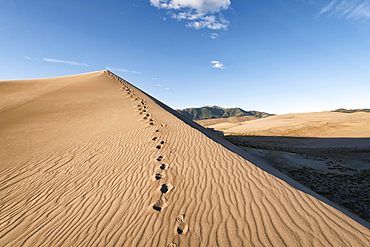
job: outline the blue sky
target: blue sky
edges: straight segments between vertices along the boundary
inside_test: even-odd
[[[0,80],[42,78],[69,75],[108,69],[175,109],[208,105],[217,105],[225,107],[240,107],[246,110],[257,110],[277,114],[333,110],[339,108],[370,108],[370,0],[171,0],[119,0],[106,1],[84,0],[44,1],[0,0]]]

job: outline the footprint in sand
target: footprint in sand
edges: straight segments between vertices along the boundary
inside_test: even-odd
[[[181,214],[183,215],[179,215],[175,220],[176,222],[175,229],[178,234],[182,235],[186,234],[189,229],[188,226],[189,225],[185,222],[184,217],[185,219],[185,214]]]
[[[157,138],[158,137],[155,137],[151,140],[155,141]]]
[[[165,141],[161,141],[159,145],[156,146],[157,149],[161,149],[165,143]]]
[[[154,122],[154,119],[152,118],[149,119],[150,115],[148,116],[144,116],[143,119],[148,119],[150,123],[151,122]],[[147,113],[147,115],[148,115],[148,114]]]
[[[166,165],[164,164],[163,163],[160,167],[161,170],[165,170],[166,169]]]
[[[177,247],[177,244],[173,243],[171,243],[166,246],[167,247]]]
[[[162,184],[160,190],[163,194],[170,192],[173,188],[173,186],[169,183],[167,184]]]
[[[155,179],[158,180],[163,179],[165,176],[163,172],[159,173],[158,172],[155,176]]]
[[[159,156],[157,159],[157,161],[161,161],[163,158],[163,156]]]
[[[163,209],[167,206],[167,202],[165,201],[167,201],[164,197],[163,199],[159,199],[153,206],[153,209],[157,211],[162,211],[162,209]]]

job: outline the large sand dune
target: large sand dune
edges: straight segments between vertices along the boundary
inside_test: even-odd
[[[1,82],[0,87],[0,246],[368,246],[370,242],[369,224],[347,212],[225,141],[219,138],[133,86],[108,72],[101,71],[75,76],[36,80]]]

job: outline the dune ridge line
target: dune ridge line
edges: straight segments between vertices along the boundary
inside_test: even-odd
[[[6,87],[14,86],[8,109],[0,113],[0,211],[0,246],[309,246],[367,246],[370,242],[370,232],[368,223],[362,221],[344,210],[339,210],[321,197],[283,176],[277,175],[274,170],[245,154],[239,149],[204,129],[125,80],[107,70],[73,76],[38,80],[33,80],[34,84],[46,84],[61,83],[58,87],[51,86],[48,90],[41,92],[37,89],[37,97],[29,97],[25,100],[12,98],[27,94],[27,87],[17,87],[16,82],[9,82]]]

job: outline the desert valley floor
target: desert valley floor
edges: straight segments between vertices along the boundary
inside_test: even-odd
[[[370,224],[345,210],[251,155],[193,122],[186,119],[164,104],[108,71],[100,71],[85,74],[53,78],[0,82],[0,246],[370,246]]]

